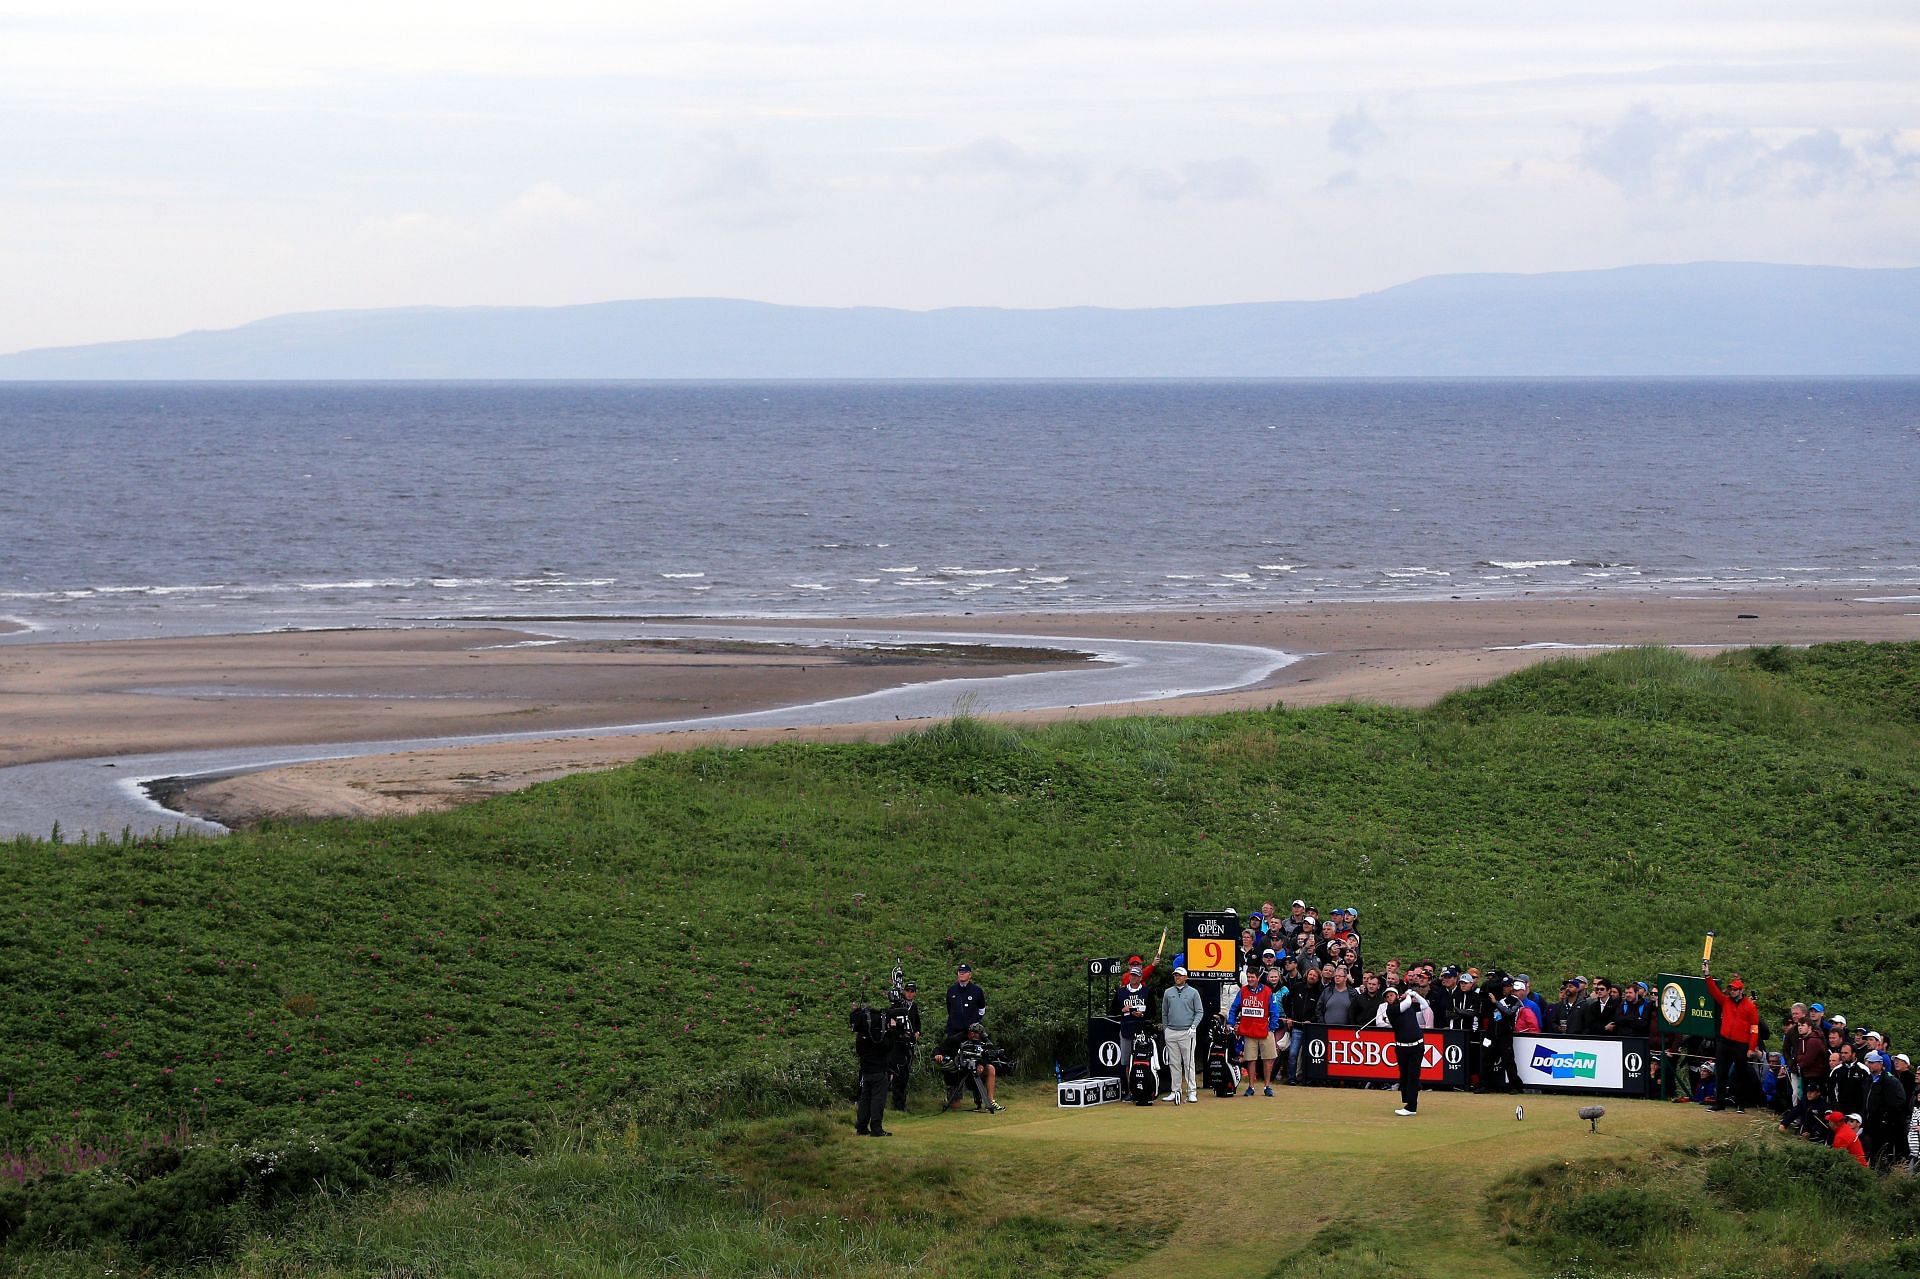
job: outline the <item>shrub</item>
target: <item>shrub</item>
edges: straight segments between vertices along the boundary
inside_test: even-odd
[[[1709,1191],[1727,1203],[1743,1210],[1786,1207],[1802,1204],[1821,1207],[1829,1214],[1862,1220],[1880,1214],[1885,1204],[1875,1177],[1842,1151],[1809,1143],[1767,1140],[1741,1144],[1727,1149],[1710,1162],[1706,1182]]]
[[[1639,1186],[1618,1186],[1587,1192],[1551,1212],[1548,1227],[1566,1242],[1611,1251],[1628,1251],[1659,1235],[1683,1232],[1694,1224],[1695,1213],[1686,1200]]]

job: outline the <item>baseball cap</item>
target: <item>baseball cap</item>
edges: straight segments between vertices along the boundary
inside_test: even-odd
[[[970,973],[973,971],[970,964],[965,962],[962,962],[957,965],[956,972],[961,973]]]
[[[1271,946],[1262,950],[1262,958],[1270,958],[1275,956],[1277,952]]]
[[[1745,984],[1742,978],[1736,976],[1729,982],[1729,990],[1745,990]]]
[[[1836,1026],[1845,1026],[1848,1024],[1845,1016],[1837,1014],[1831,1019]]]
[[[1650,992],[1650,986],[1645,980],[1640,980],[1633,983],[1634,987],[1644,992]]]
[[[1906,1054],[1903,1053],[1894,1055],[1894,1060],[1907,1065],[1911,1065],[1911,1058]]]
[[[1863,1032],[1866,1037],[1876,1039],[1880,1039],[1884,1040],[1884,1036],[1876,1030],[1868,1029]]]
[[[1442,970],[1442,977],[1450,976],[1459,977],[1461,970],[1457,966],[1449,965]]]
[[[1133,976],[1137,976],[1142,975],[1143,970],[1142,965],[1136,963],[1129,966],[1128,971],[1128,975]]]
[[[903,983],[903,990],[917,993],[917,980],[909,979]]]
[[[1307,904],[1304,900],[1298,899],[1294,899],[1291,903],[1291,907],[1305,909]]]
[[[1825,1011],[1824,1004],[1816,1002],[1808,1006],[1811,1012],[1824,1014]]]
[[[1530,989],[1530,982],[1524,977],[1514,978],[1512,982],[1514,989],[1521,991],[1525,991]]]
[[[1180,976],[1184,976],[1188,975],[1188,970],[1183,966],[1176,966],[1173,970],[1174,975]]]

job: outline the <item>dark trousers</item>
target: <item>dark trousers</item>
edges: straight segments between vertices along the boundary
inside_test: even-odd
[[[1421,1068],[1424,1051],[1424,1042],[1412,1044],[1396,1043],[1395,1048],[1399,1074],[1400,1090],[1403,1108],[1412,1111],[1417,1111]]]
[[[1744,1108],[1748,1095],[1746,1060],[1747,1050],[1745,1046],[1727,1039],[1717,1039],[1714,1065],[1715,1095],[1714,1110],[1723,1110],[1730,1106]]]
[[[905,1111],[908,1088],[913,1061],[911,1048],[897,1049],[890,1066],[891,1093],[893,1104],[899,1111]]]
[[[859,1079],[859,1088],[856,1112],[856,1130],[862,1135],[883,1130],[883,1116],[890,1075],[883,1069],[878,1071],[863,1071]]]
[[[1492,1045],[1484,1052],[1482,1090],[1511,1093],[1520,1091],[1519,1081],[1516,1075],[1513,1057],[1513,1037],[1509,1034],[1492,1036]]]

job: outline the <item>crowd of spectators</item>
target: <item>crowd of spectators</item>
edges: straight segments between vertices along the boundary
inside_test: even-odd
[[[1306,1026],[1387,1027],[1389,995],[1414,990],[1423,997],[1422,1026],[1466,1032],[1468,1076],[1475,1091],[1524,1092],[1512,1054],[1513,1035],[1645,1036],[1662,1030],[1648,982],[1569,973],[1552,993],[1539,991],[1529,974],[1393,956],[1371,965],[1356,908],[1316,909],[1296,898],[1285,911],[1266,901],[1242,921],[1241,954],[1249,959],[1225,1012],[1246,1078],[1246,1094],[1309,1083],[1301,1064]],[[1650,1053],[1652,1094],[1743,1113],[1749,1105],[1778,1111],[1782,1130],[1846,1150],[1865,1165],[1920,1169],[1920,1119],[1912,1060],[1877,1029],[1857,1025],[1818,1002],[1794,1003],[1777,1029],[1737,975],[1722,986],[1703,961],[1702,973],[1718,1011],[1717,1035],[1707,1038],[1660,1037],[1661,1051]],[[1145,1004],[1137,993],[1127,1009],[1138,1017]],[[1135,993],[1152,971],[1130,975]]]

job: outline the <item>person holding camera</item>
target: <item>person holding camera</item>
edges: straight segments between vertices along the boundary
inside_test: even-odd
[[[901,1031],[892,1048],[890,1067],[891,1091],[894,1110],[903,1112],[907,1111],[907,1091],[915,1053],[922,1034],[921,1009],[917,1002],[917,982],[906,980],[899,986],[888,1014],[899,1022]]]
[[[976,1022],[967,1028],[964,1037],[949,1036],[941,1051],[934,1056],[935,1063],[942,1067],[947,1085],[947,1097],[941,1112],[955,1108],[960,1102],[963,1090],[971,1093],[975,1099],[974,1112],[998,1113],[1004,1109],[994,1098],[995,1080],[1006,1060],[1004,1053],[986,1037],[983,1024]]]
[[[885,1011],[858,1004],[852,1011],[850,1025],[854,1034],[859,1077],[856,1111],[856,1130],[860,1135],[882,1137],[892,1135],[882,1127],[882,1122],[898,1025]]]

